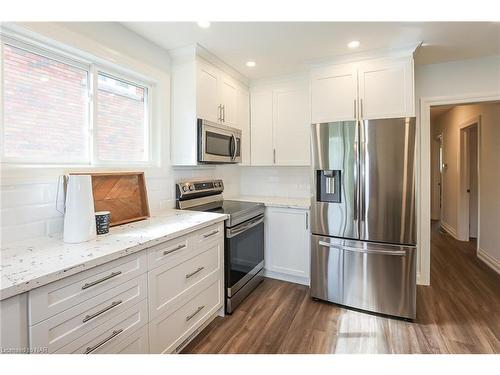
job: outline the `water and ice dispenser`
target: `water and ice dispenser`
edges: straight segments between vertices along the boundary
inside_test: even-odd
[[[341,203],[341,170],[317,170],[316,173],[317,182],[316,184],[317,188],[317,192],[316,197],[318,202],[324,202]]]

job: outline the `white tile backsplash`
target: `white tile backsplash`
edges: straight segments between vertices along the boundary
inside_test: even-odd
[[[150,210],[152,215],[162,209],[175,207],[175,182],[184,179],[201,179],[222,178],[225,184],[224,197],[228,198],[240,196],[262,196],[298,198],[305,198],[309,196],[309,167],[243,167],[232,165],[219,165],[190,168],[171,168],[167,176],[147,178],[147,185]],[[63,232],[63,215],[57,211],[55,205],[57,186],[57,178],[53,183],[41,183],[10,185],[0,186],[0,214],[1,242],[4,243]],[[63,206],[61,201],[57,207]]]
[[[245,196],[258,196],[298,198],[308,198],[310,193],[310,167],[242,167],[240,172],[241,176],[240,181],[240,195]]]

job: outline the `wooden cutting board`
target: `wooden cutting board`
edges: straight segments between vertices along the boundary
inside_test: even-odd
[[[94,173],[71,173],[69,174],[87,175],[91,175],[95,211],[110,211],[111,215],[110,222],[110,226],[114,226],[145,219],[150,216],[146,186],[145,177],[143,172],[98,172]]]

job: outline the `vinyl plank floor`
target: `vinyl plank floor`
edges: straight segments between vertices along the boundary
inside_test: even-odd
[[[306,286],[270,279],[266,279],[236,310],[232,315],[215,319],[184,349],[183,353],[403,353],[500,353],[500,276],[480,261],[475,254],[475,242],[459,242],[448,235],[440,232],[438,223],[433,223],[431,254],[431,286],[417,286],[417,319],[413,322],[390,318],[348,309],[332,304],[311,299]]]

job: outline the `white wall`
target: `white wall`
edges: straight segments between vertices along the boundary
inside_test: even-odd
[[[481,120],[480,149],[479,155],[480,159],[480,185],[479,189],[480,203],[480,230],[479,247],[491,257],[500,262],[500,232],[497,227],[500,222],[500,200],[497,196],[500,192],[500,169],[498,165],[498,158],[500,147],[500,103],[492,103],[490,104],[463,105],[452,108],[437,119],[432,129],[435,134],[442,133],[444,142],[443,147],[443,162],[449,166],[443,173],[443,221],[453,232],[457,233],[458,217],[458,202],[459,170],[458,159],[460,144],[460,126],[466,122],[479,116]]]

